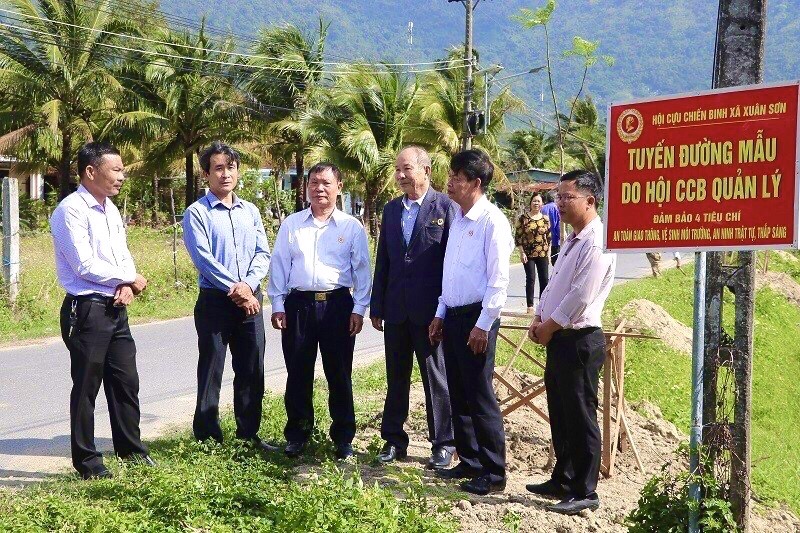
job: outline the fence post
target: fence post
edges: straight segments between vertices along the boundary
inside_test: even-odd
[[[18,295],[19,287],[20,257],[19,226],[19,209],[18,178],[4,177],[2,184],[2,196],[3,210],[2,214],[3,240],[3,278],[9,301],[12,307],[15,303]]]

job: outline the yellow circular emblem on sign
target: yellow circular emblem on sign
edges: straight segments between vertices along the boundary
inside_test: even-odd
[[[644,122],[642,115],[638,110],[631,108],[623,111],[618,118],[616,126],[617,132],[621,140],[627,143],[633,143],[639,138],[643,130]]]

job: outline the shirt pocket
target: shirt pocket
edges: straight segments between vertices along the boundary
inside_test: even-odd
[[[477,239],[475,230],[470,229],[462,235],[460,244],[458,250],[457,262],[461,265],[469,268],[475,265],[482,251],[479,245],[479,240]]]

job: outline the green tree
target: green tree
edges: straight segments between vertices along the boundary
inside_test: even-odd
[[[353,173],[359,188],[352,181],[348,184],[354,192],[364,192],[365,218],[372,235],[377,234],[377,199],[382,195],[387,197],[393,190],[394,163],[398,152],[407,140],[408,123],[418,92],[418,85],[402,72],[392,68],[377,70],[375,66],[356,66],[351,66],[351,72],[338,76],[328,104],[323,110],[307,112],[302,123],[308,139],[313,145],[309,152],[315,159],[332,161],[342,168]]]
[[[7,0],[15,14],[0,32],[0,85],[3,89],[3,101],[0,107],[0,151],[26,161],[38,168],[54,167],[58,169],[60,199],[69,193],[73,158],[82,144],[94,138],[114,111],[121,86],[120,82],[112,73],[110,67],[117,59],[114,43],[120,40],[119,35],[135,34],[137,29],[134,23],[114,17],[110,0],[87,4],[76,0]]]
[[[182,160],[186,178],[185,202],[188,206],[198,198],[201,185],[200,174],[195,172],[195,162],[200,150],[214,140],[221,139],[230,144],[251,142],[257,137],[257,130],[252,119],[254,114],[237,86],[238,78],[234,68],[243,68],[232,53],[235,47],[233,40],[212,43],[206,34],[204,20],[197,33],[159,28],[153,35],[151,46],[146,50],[134,53],[121,67],[122,78],[128,91],[125,103],[127,110],[116,115],[105,127],[103,134],[122,143],[142,147],[142,171],[163,171]],[[257,161],[256,157],[240,147],[246,160]]]
[[[273,162],[282,170],[287,169],[293,162],[297,172],[297,179],[293,186],[295,190],[295,210],[303,209],[305,199],[305,158],[309,150],[301,125],[301,117],[319,106],[319,90],[323,75],[324,48],[328,25],[320,19],[317,35],[306,34],[293,25],[265,28],[260,34],[253,51],[257,56],[250,61],[257,69],[245,85],[246,91],[260,104],[269,107],[272,120],[267,126],[268,151]]]
[[[505,156],[505,161],[508,169],[514,171],[542,167],[551,154],[546,149],[545,134],[531,125],[529,129],[517,130],[511,133],[508,138]]]

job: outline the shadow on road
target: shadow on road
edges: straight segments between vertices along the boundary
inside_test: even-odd
[[[31,456],[64,457],[70,457],[71,453],[70,448],[70,435],[60,435],[49,439],[26,438],[14,439],[0,439],[0,454],[10,455]],[[111,439],[107,438],[95,438],[95,445],[99,450],[113,449],[113,444]]]

